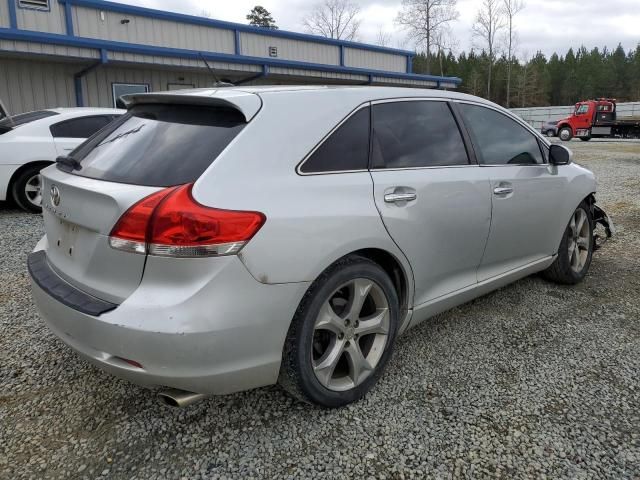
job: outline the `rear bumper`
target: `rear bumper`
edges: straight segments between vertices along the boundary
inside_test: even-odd
[[[142,283],[136,291],[116,309],[96,316],[81,312],[56,299],[32,278],[33,297],[42,316],[53,333],[89,361],[105,371],[140,385],[172,387],[205,394],[225,394],[276,383],[279,371],[283,343],[294,312],[308,285],[304,283],[268,285],[257,282],[236,257],[217,258],[212,272],[188,260],[177,268],[159,259],[150,257]],[[190,281],[181,276],[191,267],[194,271]],[[126,363],[125,358],[140,363],[142,368]],[[205,265],[209,259],[199,259]]]

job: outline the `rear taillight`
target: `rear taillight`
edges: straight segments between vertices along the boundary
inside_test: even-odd
[[[198,257],[236,254],[257,232],[265,222],[265,216],[259,212],[223,210],[204,206],[194,200],[191,193],[192,184],[171,187],[152,194],[130,207],[117,222],[110,234],[109,243],[113,248],[136,253],[176,257]]]

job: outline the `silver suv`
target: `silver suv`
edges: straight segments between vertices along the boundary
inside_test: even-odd
[[[53,333],[98,367],[139,384],[173,388],[161,394],[169,404],[184,405],[209,394],[223,394],[278,383],[302,400],[333,408],[357,400],[376,383],[390,358],[396,336],[433,315],[540,270],[553,281],[576,284],[587,274],[595,244],[593,231],[596,221],[610,228],[605,214],[595,205],[593,173],[571,162],[569,150],[553,145],[510,112],[476,97],[443,91],[364,87],[270,87],[188,91],[128,97],[129,112],[43,172],[45,236],[28,259],[35,301]]]

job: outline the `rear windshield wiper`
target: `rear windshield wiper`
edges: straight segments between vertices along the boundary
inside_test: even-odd
[[[61,169],[69,172],[75,170],[81,170],[82,166],[78,160],[69,155],[64,156],[60,156],[56,158],[56,163]]]

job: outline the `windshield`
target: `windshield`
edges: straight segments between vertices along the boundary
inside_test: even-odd
[[[575,113],[578,114],[583,114],[588,112],[589,108],[588,104],[579,104],[581,105],[577,105],[576,108]]]
[[[109,125],[77,148],[69,156],[80,163],[81,168],[71,172],[77,175],[114,182],[163,187],[189,183],[196,180],[246,125],[243,115],[237,110],[228,108],[175,105],[139,105],[132,108],[128,113]]]

